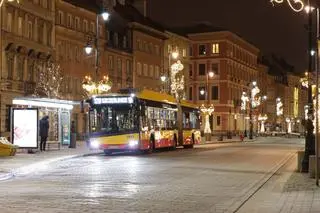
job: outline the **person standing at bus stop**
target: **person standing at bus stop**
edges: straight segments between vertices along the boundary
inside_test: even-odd
[[[46,143],[48,135],[49,127],[49,120],[48,122],[49,117],[48,116],[44,116],[40,121],[40,139],[41,137],[40,146],[40,151],[45,151],[46,147]]]

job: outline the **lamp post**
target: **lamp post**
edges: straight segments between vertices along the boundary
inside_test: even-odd
[[[250,125],[249,134],[249,139],[253,139],[253,119],[252,112],[253,114],[253,109],[259,106],[261,102],[261,98],[260,96],[256,96],[260,93],[260,90],[258,86],[256,81],[253,81],[253,82],[249,84],[250,89],[250,93],[249,112]]]
[[[282,99],[278,97],[276,100],[276,114],[279,120],[279,121],[281,125],[281,120],[280,122],[281,117],[283,114],[283,104],[281,100]]]
[[[89,76],[85,76],[85,78],[82,83],[82,87],[87,91],[88,94],[95,95],[108,92],[111,88],[112,83],[111,82],[108,76],[103,76],[102,80],[98,81],[99,69],[100,68],[99,61],[100,54],[99,47],[99,36],[100,32],[99,31],[99,20],[101,16],[104,21],[108,21],[110,14],[106,11],[104,11],[104,12],[100,14],[96,14],[96,32],[94,36],[94,47],[93,46],[91,42],[88,42],[87,46],[84,49],[86,53],[86,54],[90,55],[92,53],[93,49],[94,48],[95,48],[95,71],[94,80]]]
[[[214,109],[213,105],[210,105],[209,94],[208,92],[209,88],[209,78],[213,78],[214,76],[214,72],[210,71],[206,74],[206,86],[205,90],[201,90],[200,93],[200,95],[205,95],[206,104],[202,104],[200,108],[200,110],[203,114],[205,117],[205,123],[204,132],[206,135],[206,139],[209,140],[210,140],[211,132],[210,121],[210,117],[214,111]]]
[[[313,30],[312,32],[313,19],[312,15],[315,8],[309,5],[305,7],[305,9],[308,14],[308,38],[309,36],[308,42],[309,48],[308,46],[309,53],[308,74],[308,118],[306,122],[306,132],[305,151],[304,158],[303,158],[301,171],[304,172],[308,172],[309,166],[309,156],[315,154],[315,139],[313,121],[313,116],[314,108],[313,104],[311,80],[310,78],[312,73],[313,65],[313,59],[314,55],[313,48]],[[319,27],[318,25],[317,28]]]
[[[170,87],[172,80],[170,77],[171,75],[170,71],[172,66],[171,63],[172,63],[171,61],[172,57],[174,60],[177,60],[179,56],[178,48],[176,46],[176,50],[174,51],[169,51],[168,58],[168,69],[166,75],[164,72],[160,77],[160,78],[163,83],[164,92],[169,92],[167,93],[171,94]],[[167,86],[166,84],[167,82]]]

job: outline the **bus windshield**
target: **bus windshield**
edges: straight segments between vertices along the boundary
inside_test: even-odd
[[[108,134],[119,133],[123,133],[130,132],[138,130],[138,122],[137,111],[129,104],[121,105],[116,104],[112,105],[101,105],[93,109],[90,113],[90,124],[91,132],[102,132]]]

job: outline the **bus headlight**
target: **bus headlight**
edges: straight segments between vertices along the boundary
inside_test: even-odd
[[[99,148],[100,144],[98,141],[94,140],[90,142],[90,146],[95,149]]]
[[[138,141],[134,140],[130,140],[132,141],[129,141],[129,146],[132,147],[137,146],[138,145]]]

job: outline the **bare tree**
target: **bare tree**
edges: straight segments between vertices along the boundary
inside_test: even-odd
[[[49,61],[43,67],[39,67],[39,75],[36,83],[36,87],[34,93],[34,95],[38,97],[57,98],[61,98],[61,95],[60,90],[63,83],[63,76],[62,74],[60,65],[53,62]]]

